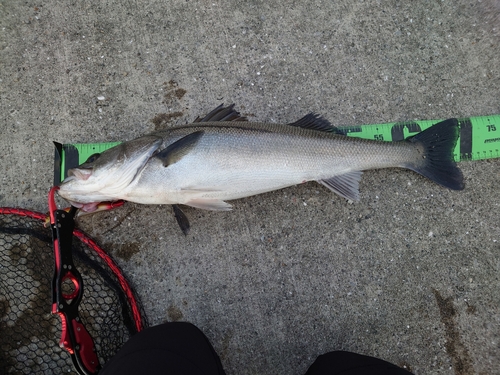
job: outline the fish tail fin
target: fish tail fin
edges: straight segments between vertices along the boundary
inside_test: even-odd
[[[419,151],[421,158],[418,160],[405,166],[441,185],[454,190],[462,190],[464,186],[463,176],[461,171],[457,166],[454,160],[454,151],[459,135],[458,119],[449,119],[438,123],[418,134],[408,139],[409,142],[414,143]]]

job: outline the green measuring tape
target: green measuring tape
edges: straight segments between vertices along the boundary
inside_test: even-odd
[[[68,170],[78,166],[86,161],[91,155],[102,152],[121,143],[122,142],[113,142],[89,144],[63,144],[54,142],[55,147],[54,164],[54,186],[58,186],[68,175]]]
[[[480,160],[500,157],[500,115],[493,115],[489,116],[482,116],[457,119],[460,127],[460,136],[454,151],[454,158],[456,162],[474,160]],[[340,127],[338,128],[348,136],[385,141],[401,141],[422,131],[443,120],[421,120],[413,121],[381,124],[363,125],[356,127]]]
[[[458,119],[460,130],[460,137],[454,152],[455,161],[480,160],[500,157],[500,115],[491,115]],[[428,128],[443,120],[420,120],[414,121],[344,127],[342,126],[336,127],[347,136],[382,141],[401,141]],[[91,155],[102,152],[122,142],[118,142],[87,144],[62,144],[54,142],[56,146],[54,172],[54,185],[59,185],[62,180],[67,177],[67,171],[85,162]]]

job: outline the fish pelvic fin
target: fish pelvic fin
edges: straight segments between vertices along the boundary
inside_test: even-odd
[[[208,210],[219,211],[228,211],[232,209],[232,205],[224,201],[219,199],[207,198],[196,198],[184,203],[183,204],[197,208]]]
[[[353,171],[327,179],[317,181],[335,193],[346,199],[355,201],[359,201],[359,182],[361,178],[362,172],[360,171]]]
[[[457,119],[452,118],[438,123],[418,134],[406,140],[415,144],[420,154],[420,158],[414,162],[406,164],[405,167],[414,171],[424,176],[441,185],[453,190],[460,190],[464,189],[464,184],[462,172],[457,166],[454,160],[454,151],[459,135],[459,128]]]
[[[177,204],[173,204],[172,207],[174,214],[175,217],[178,224],[184,235],[188,234],[190,230],[190,225],[189,220],[185,214],[182,210]]]

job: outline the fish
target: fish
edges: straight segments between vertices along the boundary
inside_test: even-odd
[[[68,171],[68,176],[59,186],[58,194],[75,206],[86,212],[93,212],[101,202],[123,200],[143,204],[173,204],[175,216],[184,232],[189,229],[189,222],[178,205],[184,205],[207,210],[230,210],[232,206],[227,201],[243,198],[280,189],[310,181],[317,181],[341,197],[354,201],[359,201],[359,183],[364,170],[399,167],[412,170],[449,189],[461,191],[464,187],[463,174],[455,163],[453,154],[459,135],[458,119],[447,119],[403,141],[391,142],[353,138],[346,136],[322,116],[311,112],[294,123],[282,124],[249,121],[235,110],[233,104],[227,107],[220,105],[203,118],[199,117],[189,124],[167,128],[122,143],[99,154],[92,155],[85,163]]]

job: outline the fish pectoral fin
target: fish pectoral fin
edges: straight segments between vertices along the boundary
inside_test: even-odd
[[[176,204],[173,204],[172,206],[176,220],[180,228],[184,234],[184,236],[188,234],[190,229],[190,225],[189,221],[187,217],[180,207]]]
[[[196,198],[184,203],[183,204],[197,208],[208,210],[223,211],[228,211],[232,209],[232,205],[231,205],[224,201],[219,199],[205,198]]]
[[[178,140],[167,147],[154,156],[161,160],[164,166],[167,167],[177,162],[190,152],[193,148],[198,142],[201,137],[204,133],[203,131],[197,131],[186,136]]]
[[[325,186],[340,196],[350,200],[357,201],[359,200],[359,182],[362,175],[362,171],[353,171],[345,174],[340,175],[327,179],[319,180],[318,182]]]

